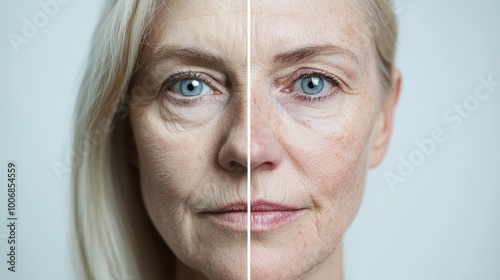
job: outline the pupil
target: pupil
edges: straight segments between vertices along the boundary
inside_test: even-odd
[[[203,82],[200,81],[195,79],[185,79],[180,82],[179,87],[180,94],[184,95],[185,96],[196,96],[202,94],[204,91],[204,86]]]
[[[320,93],[324,88],[324,83],[323,79],[319,77],[313,76],[314,77],[310,77],[303,79],[302,78],[301,86],[300,84],[302,90],[307,94],[314,95]]]

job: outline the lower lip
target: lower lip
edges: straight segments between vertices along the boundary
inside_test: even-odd
[[[296,209],[298,210],[275,211],[256,211],[250,213],[251,227],[251,232],[260,233],[277,229],[290,223],[297,219],[304,213],[304,209]],[[247,212],[240,212],[207,213],[209,216],[216,224],[234,231],[242,232],[246,232],[247,228]]]

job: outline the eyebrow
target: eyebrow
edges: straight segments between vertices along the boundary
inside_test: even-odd
[[[292,64],[297,63],[302,61],[316,56],[339,55],[345,56],[350,59],[357,63],[360,63],[357,57],[352,51],[343,48],[339,46],[335,45],[325,44],[327,45],[317,45],[307,46],[297,49],[285,52],[274,56],[273,63],[282,64]]]
[[[185,63],[193,65],[208,66],[216,69],[227,70],[230,64],[230,63],[223,58],[217,55],[200,49],[187,47],[167,46],[161,46],[155,50],[149,60],[149,64],[146,68],[152,68],[164,61],[169,60],[178,60]]]

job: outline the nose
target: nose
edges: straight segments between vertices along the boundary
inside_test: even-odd
[[[278,166],[284,155],[284,150],[280,140],[280,131],[283,132],[283,127],[278,118],[278,109],[273,107],[273,103],[269,94],[252,93],[251,97],[250,118],[250,167],[252,171],[263,170],[273,170]],[[219,163],[225,170],[239,174],[246,171],[248,167],[248,144],[247,125],[248,115],[245,101],[234,107],[231,114],[230,128],[229,133],[219,152],[218,159]]]
[[[246,173],[247,167],[248,152],[247,129],[247,121],[248,119],[246,107],[246,96],[243,96],[243,98],[239,98],[239,100],[235,100],[235,105],[229,111],[227,118],[229,129],[228,135],[219,151],[218,157],[218,161],[221,167],[230,172],[237,174]]]
[[[256,92],[252,92],[251,101],[251,111],[250,152],[251,171],[264,170],[273,170],[278,166],[283,156],[284,152],[283,148],[279,140],[283,125],[279,120],[277,115],[278,111],[273,104],[270,94],[262,92],[260,93]]]

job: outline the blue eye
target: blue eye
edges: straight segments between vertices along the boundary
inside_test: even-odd
[[[202,81],[195,79],[184,79],[174,84],[173,88],[175,92],[176,92],[184,96],[189,96],[187,97],[196,96],[203,94],[209,93],[212,89]]]
[[[297,82],[300,82],[300,90],[309,95],[315,95],[321,93],[325,87],[325,80],[322,78],[313,76],[311,77],[307,77],[300,80]]]

